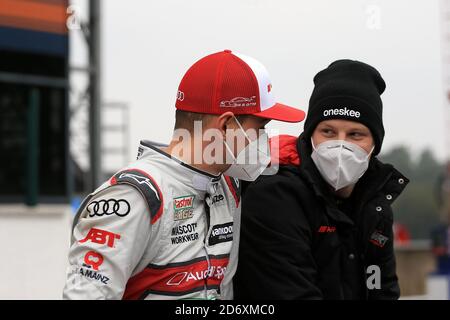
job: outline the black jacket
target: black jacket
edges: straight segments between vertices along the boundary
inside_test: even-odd
[[[235,299],[396,299],[400,295],[393,246],[393,216],[391,205],[409,181],[391,165],[383,164],[375,158],[371,159],[368,170],[357,183],[350,199],[341,203],[335,198],[310,157],[311,153],[310,145],[301,138],[297,140],[297,148],[300,159],[300,166],[281,166],[279,172],[273,176],[262,176],[246,188],[243,198],[239,259],[238,267],[234,282]],[[381,288],[377,290],[376,273],[371,265],[379,266]],[[371,289],[367,289],[369,281]]]

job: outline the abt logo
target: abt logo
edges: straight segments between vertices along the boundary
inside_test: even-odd
[[[332,233],[336,231],[336,227],[332,226],[320,226],[319,230],[318,228],[318,233]]]
[[[114,248],[114,244],[116,239],[120,239],[122,237],[118,234],[117,234],[107,231],[95,228],[91,228],[87,236],[83,239],[78,242],[80,243],[84,243],[88,241],[90,241],[94,243],[102,245],[107,244],[108,247],[113,248]]]

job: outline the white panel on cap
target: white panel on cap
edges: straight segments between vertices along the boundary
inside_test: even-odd
[[[261,112],[271,107],[276,103],[275,98],[273,94],[273,88],[269,93],[268,86],[272,85],[270,77],[266,69],[260,62],[253,58],[248,56],[233,52],[233,54],[243,60],[251,69],[255,75],[259,87],[260,101],[261,107],[260,105]]]

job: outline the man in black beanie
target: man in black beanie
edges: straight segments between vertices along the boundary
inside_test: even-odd
[[[383,127],[382,114],[383,107],[380,95],[383,93],[386,87],[385,83],[378,71],[371,66],[358,61],[346,60],[339,60],[334,62],[327,68],[318,73],[314,78],[314,82],[315,86],[309,102],[309,106],[307,118],[304,125],[304,134],[309,137],[319,122],[328,119],[344,119],[359,122],[367,126],[370,130],[375,141],[375,146],[374,155],[378,154],[381,148],[385,132]]]
[[[382,101],[380,96],[387,87],[379,72],[368,64],[351,60],[337,60],[313,77],[315,86],[309,102],[309,109],[303,132],[299,137],[279,136],[279,170],[276,175],[262,176],[246,188],[242,203],[242,218],[238,268],[234,279],[235,299],[397,299],[400,294],[396,272],[392,230],[393,220],[392,203],[400,194],[409,180],[390,165],[381,163],[375,156],[380,152],[385,132],[382,119]]]

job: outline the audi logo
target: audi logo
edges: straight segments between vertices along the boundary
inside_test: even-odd
[[[99,216],[100,217],[105,215],[108,216],[114,214],[120,217],[123,217],[129,214],[130,210],[130,205],[127,200],[122,199],[118,200],[114,199],[109,199],[107,200],[93,201],[87,206],[87,210],[89,214],[89,217]]]
[[[177,100],[182,101],[184,100],[184,92],[180,91],[178,91],[177,94]]]

